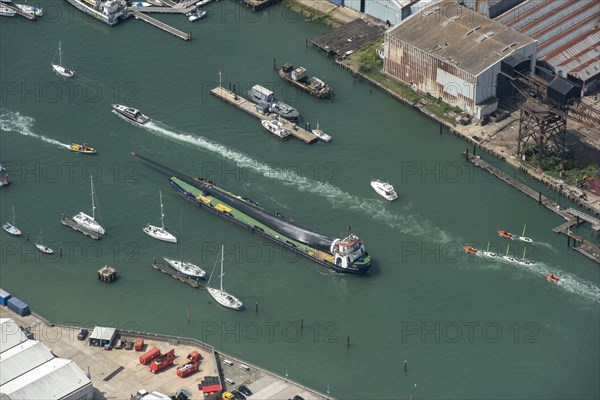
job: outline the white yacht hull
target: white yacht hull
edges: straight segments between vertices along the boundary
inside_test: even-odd
[[[372,180],[371,185],[375,192],[387,200],[390,201],[397,200],[398,196],[392,187],[391,194],[389,190],[387,191],[382,187],[383,183],[378,181],[373,181]]]
[[[179,272],[191,278],[196,279],[201,279],[206,277],[206,272],[195,264],[189,263],[184,261],[171,259],[164,257],[162,258],[173,268]]]
[[[53,250],[45,245],[36,243],[35,245],[37,248],[37,249],[46,254],[53,254],[54,252]]]
[[[61,65],[55,64],[51,64],[54,71],[59,75],[68,78],[74,77],[75,72]]]
[[[146,234],[156,239],[167,242],[173,243],[177,243],[177,238],[172,234],[164,229],[148,224],[142,229]]]
[[[106,233],[105,229],[97,222],[90,216],[82,212],[73,217],[73,221],[85,228],[103,235]]]
[[[207,289],[211,296],[221,305],[228,308],[236,310],[243,310],[243,304],[240,300],[224,291],[218,289],[207,287]]]

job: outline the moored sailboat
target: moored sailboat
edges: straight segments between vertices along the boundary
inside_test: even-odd
[[[21,235],[21,231],[16,225],[15,220],[15,216],[14,205],[12,208],[12,213],[13,217],[12,224],[10,222],[6,222],[3,226],[3,229],[8,233],[14,236],[19,236]]]
[[[92,216],[90,216],[84,212],[80,212],[72,218],[74,222],[81,226],[85,228],[103,235],[107,232],[105,230],[95,219],[95,211],[96,207],[95,205],[93,181],[92,176],[90,176],[91,187],[92,209]]]
[[[163,192],[159,191],[160,204],[161,212],[161,227],[154,226],[149,223],[143,228],[143,231],[150,236],[156,239],[164,241],[173,243],[177,243],[177,238],[171,233],[166,230],[164,223],[164,216],[162,197],[162,193]]]
[[[223,288],[223,278],[224,274],[223,270],[224,256],[224,247],[222,244],[221,261],[221,272],[219,276],[220,280],[220,289],[212,288],[207,285],[207,289],[210,295],[220,304],[225,307],[236,310],[241,311],[244,307],[242,302],[234,296],[227,292]],[[211,274],[211,280],[213,275]],[[213,270],[214,273],[214,267]]]
[[[36,247],[42,252],[46,254],[53,254],[54,251],[42,242],[42,230],[43,228],[41,227],[37,242],[35,244]]]

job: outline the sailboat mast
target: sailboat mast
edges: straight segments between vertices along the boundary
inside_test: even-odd
[[[524,238],[526,229],[526,224],[525,223],[522,235]]]
[[[15,215],[14,206],[12,206],[13,222],[13,226],[16,226],[15,219]]]
[[[95,210],[94,195],[93,180],[92,175],[90,175],[91,189],[92,207],[92,219],[95,220]]]
[[[220,283],[220,287],[221,293],[223,290],[223,282],[222,284],[223,276],[223,272],[224,254],[224,246],[222,243],[222,253],[221,266]]]
[[[508,256],[509,252],[509,244],[507,245],[506,256]]]
[[[163,210],[162,193],[160,189],[159,192],[160,201],[161,213],[161,227],[164,231],[164,214]]]
[[[62,65],[62,54],[61,43],[59,40],[59,65],[63,66]]]

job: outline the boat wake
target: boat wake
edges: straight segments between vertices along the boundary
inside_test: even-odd
[[[365,199],[354,196],[331,184],[309,179],[289,170],[277,168],[268,165],[221,144],[213,142],[203,137],[177,131],[156,121],[152,121],[142,126],[149,132],[175,141],[192,145],[198,148],[215,153],[226,159],[236,162],[238,166],[249,169],[267,178],[279,181],[286,185],[293,185],[301,191],[316,194],[324,198],[331,203],[334,208],[343,208],[361,212],[374,219],[392,228],[411,235],[423,237],[435,242],[447,243],[453,240],[448,234],[433,226],[419,216],[394,214],[386,209],[386,204],[383,200]]]
[[[47,143],[70,149],[70,145],[61,142],[43,135],[37,134],[32,131],[32,128],[35,122],[34,118],[22,115],[18,111],[16,112],[2,108],[0,111],[0,130],[6,132],[16,132],[23,135],[37,138]]]
[[[560,278],[560,282],[556,285],[570,293],[576,294],[594,302],[600,302],[600,288],[587,281],[582,280],[576,276],[567,272],[563,271],[558,268],[548,265],[542,262],[538,262],[531,260],[527,260],[533,263],[530,265],[524,265],[520,263],[521,260],[515,257],[515,261],[508,260],[500,256],[496,257],[488,257],[478,252],[476,256],[494,262],[502,263],[522,267],[522,269],[545,279],[547,274],[552,274]]]

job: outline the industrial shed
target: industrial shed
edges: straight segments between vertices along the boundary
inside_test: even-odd
[[[89,343],[94,346],[104,346],[108,344],[112,345],[115,339],[116,335],[116,329],[107,327],[95,327],[92,332],[89,338]]]
[[[384,72],[388,75],[412,86],[415,90],[429,94],[463,110],[469,112],[478,118],[493,112],[497,109],[497,89],[502,60],[514,54],[520,54],[530,60],[529,70],[533,69],[536,56],[536,42],[528,36],[506,27],[462,6],[455,0],[443,0],[431,4],[387,31],[385,37],[384,58]]]
[[[551,68],[553,73],[568,79],[581,87],[584,94],[591,91],[600,84],[600,2],[596,0],[567,0],[559,1],[537,0],[526,0],[497,16],[494,20],[525,34],[538,41],[538,58]]]
[[[66,400],[91,400],[93,396],[93,388],[90,380],[73,361],[55,357],[50,348],[38,341],[28,340],[14,320],[3,317],[0,321],[1,340],[0,345],[0,400],[20,400],[43,399]]]
[[[2,399],[20,400],[43,399],[82,400],[91,400],[93,397],[93,388],[89,379],[73,361],[59,358],[55,358],[16,378],[1,386]]]
[[[27,339],[26,335],[22,331],[14,320],[9,318],[0,318],[0,354],[1,354],[19,344],[26,341]]]

